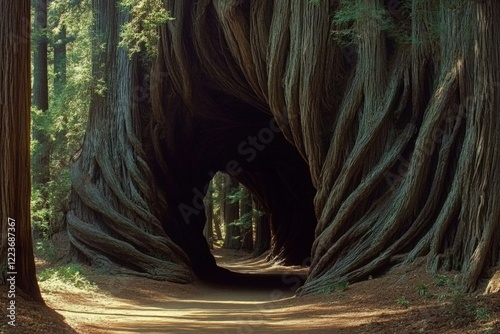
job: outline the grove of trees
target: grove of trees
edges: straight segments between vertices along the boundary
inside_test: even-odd
[[[364,279],[396,263],[413,261],[417,256],[428,256],[429,270],[454,269],[462,271],[464,288],[474,290],[479,277],[498,262],[500,241],[497,172],[498,113],[498,24],[494,19],[500,6],[496,1],[468,2],[417,0],[403,2],[371,0],[341,1],[261,1],[165,1],[165,5],[174,19],[161,25],[158,56],[154,58],[150,77],[137,66],[127,67],[126,80],[142,80],[143,99],[135,98],[131,88],[113,87],[124,82],[111,75],[103,77],[107,86],[106,99],[121,94],[120,103],[105,103],[105,112],[92,107],[86,140],[73,177],[74,200],[67,217],[71,225],[88,228],[88,237],[73,243],[90,258],[85,249],[103,250],[95,241],[96,229],[135,246],[126,254],[159,248],[150,239],[162,237],[165,253],[158,256],[171,265],[166,279],[184,280],[189,273],[178,268],[191,268],[199,275],[221,275],[202,238],[206,218],[196,191],[204,193],[212,173],[221,170],[231,174],[257,197],[270,217],[273,236],[272,252],[288,263],[310,264],[310,272],[302,292],[313,292],[338,280],[356,281]],[[99,1],[94,1],[94,12],[107,14],[107,29],[118,29],[111,9],[99,7]],[[130,60],[109,51],[106,68],[118,68]],[[106,43],[109,49],[117,43],[117,32]],[[188,219],[179,207],[192,206]],[[146,233],[153,235],[144,239],[137,237]],[[113,120],[111,114],[124,115]],[[103,237],[102,244],[111,242]]]
[[[500,260],[500,151],[496,146],[500,141],[500,26],[498,1],[412,0],[196,1],[192,0],[37,0],[35,33],[33,101],[35,125],[33,155],[38,163],[34,167],[33,223],[47,233],[65,228],[71,244],[70,257],[113,272],[123,272],[161,280],[190,283],[194,274],[207,280],[227,280],[237,277],[218,267],[209,249],[219,239],[223,247],[253,249],[256,256],[270,249],[269,260],[311,266],[301,293],[315,293],[336,282],[364,280],[400,263],[409,263],[425,255],[429,271],[461,270],[463,288],[471,292]],[[45,181],[48,175],[60,174],[67,187]],[[39,69],[52,61],[39,55],[53,53],[53,68],[44,73]]]

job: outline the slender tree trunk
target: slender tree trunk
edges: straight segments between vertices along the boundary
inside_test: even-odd
[[[248,191],[244,186],[240,185],[240,190],[243,194],[242,198],[240,201],[240,220],[242,220],[240,230],[241,228],[241,249],[249,252],[253,251],[254,246],[253,237],[253,221],[252,217],[253,213],[253,209],[251,196]]]
[[[34,9],[33,40],[34,49],[33,52],[33,96],[32,105],[42,112],[33,128],[33,138],[37,143],[32,162],[33,182],[34,189],[38,189],[41,201],[37,209],[42,209],[47,208],[48,194],[47,186],[50,179],[50,139],[48,133],[49,125],[43,122],[48,116],[45,114],[49,107],[48,84],[48,52],[47,25],[47,0],[33,0]],[[49,221],[50,217],[46,216],[42,219]],[[35,230],[35,236],[39,231]]]
[[[206,223],[203,233],[211,250],[213,247],[213,232],[214,216],[213,212],[214,208],[213,187],[214,185],[210,184],[209,188],[204,200],[205,205]]]
[[[48,41],[46,33],[47,33],[47,0],[33,0],[34,8],[34,18],[33,31],[34,39],[33,62],[33,98],[32,105],[44,112],[48,109]]]
[[[0,154],[2,158],[0,164],[0,213],[1,217],[0,244],[0,266],[1,270],[0,283],[9,285],[10,292],[12,283],[34,300],[42,301],[36,278],[30,222],[30,196],[31,192],[30,163],[30,15],[30,5],[28,0],[11,1],[7,0],[0,0],[0,6],[2,10],[0,14],[0,78],[5,79],[0,88]]]
[[[223,239],[221,227],[223,220],[223,208],[222,201],[221,201],[225,196],[224,188],[223,183],[223,177],[222,173],[217,173],[214,178],[213,181],[214,186],[217,190],[218,197],[216,198],[218,205],[219,209],[214,221],[214,227],[217,240],[221,240]]]
[[[66,34],[66,27],[67,26],[63,25],[60,30],[56,37],[54,45],[54,94],[59,95],[61,94],[66,84],[67,62],[67,56],[66,47],[68,42]]]
[[[66,34],[66,26],[62,25],[59,32],[55,37],[55,40],[53,44],[53,68],[54,72],[53,85],[53,98],[56,100],[61,97],[66,86],[67,78],[67,57],[66,46],[69,41]],[[57,220],[52,216],[50,220],[50,236],[62,231],[65,229],[65,218],[67,211],[67,203],[63,203],[61,208],[62,208],[64,216],[62,219]],[[67,140],[67,123],[68,119],[63,112],[61,122],[62,120],[62,124],[58,124],[60,130],[56,132],[54,141],[56,146],[59,143],[65,143]]]
[[[254,257],[258,257],[270,249],[271,243],[271,232],[269,219],[268,215],[264,213],[264,209],[260,203],[253,196],[253,206],[254,210],[263,213],[253,219],[255,219],[255,245],[253,255]]]
[[[239,217],[239,201],[231,201],[228,197],[232,195],[238,190],[239,183],[233,179],[230,175],[224,175],[225,196],[224,201],[224,215],[225,233],[224,242],[222,247],[228,249],[241,249],[240,228],[238,225],[234,224]]]

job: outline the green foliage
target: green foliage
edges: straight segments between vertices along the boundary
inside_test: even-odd
[[[323,287],[320,291],[320,293],[326,294],[331,293],[335,291],[343,292],[347,290],[349,285],[349,282],[347,281],[340,281],[333,284]]]
[[[359,43],[360,38],[359,23],[373,22],[379,29],[397,42],[402,43],[409,43],[411,39],[410,37],[409,22],[406,21],[397,23],[391,16],[388,10],[382,5],[373,6],[351,0],[340,0],[340,6],[333,18],[333,22],[336,28],[332,32],[333,37],[341,46],[346,46]]]
[[[258,210],[252,209],[253,210],[242,215],[236,220],[229,225],[239,226],[246,229],[251,227],[252,225],[253,218],[262,216],[264,213]],[[241,186],[242,187],[234,188],[233,190],[227,197],[230,203],[233,204],[239,202],[243,200],[250,200],[250,195],[249,191],[245,187]]]
[[[408,300],[405,296],[401,296],[397,299],[396,303],[400,306],[404,308],[408,308],[410,304]]]
[[[44,239],[40,239],[35,242],[35,252],[36,256],[41,258],[47,261],[52,262],[56,261],[58,253],[56,248],[53,243],[49,240]]]
[[[37,276],[39,282],[42,289],[46,291],[57,291],[61,289],[67,290],[73,288],[77,288],[89,291],[93,291],[97,290],[97,286],[87,278],[84,269],[78,264],[68,264],[68,265],[55,268],[46,269],[40,272]]]
[[[91,37],[90,30],[92,19],[89,0],[82,0],[77,2],[70,0],[52,0],[48,11],[49,29],[49,35],[53,38],[58,34],[62,26],[66,26],[68,39],[60,42],[66,43],[67,53],[66,62],[66,84],[58,91],[54,91],[54,73],[52,56],[54,41],[49,44],[49,108],[45,113],[32,108],[32,130],[42,130],[48,137],[50,152],[50,158],[49,167],[51,178],[50,182],[43,184],[33,184],[31,206],[33,227],[37,232],[36,236],[47,239],[53,231],[58,229],[53,226],[60,226],[66,211],[70,187],[70,166],[80,147],[85,130],[90,100],[90,92],[92,80],[91,71]],[[31,148],[32,157],[40,153],[40,146],[36,141],[32,141]],[[37,166],[32,166],[32,173],[37,172]],[[47,198],[43,198],[42,193],[47,194]]]
[[[449,281],[449,280],[448,276],[444,275],[436,275],[435,277],[435,281],[437,286],[447,286]]]
[[[417,290],[417,294],[421,297],[425,297],[432,298],[433,296],[432,292],[431,294],[430,292],[425,284],[421,283],[418,287]]]
[[[459,276],[455,276],[451,277],[447,275],[439,274],[441,275],[437,275],[434,277],[436,286],[445,287],[447,287],[448,292],[453,292],[461,290],[460,289],[460,287]]]
[[[446,287],[451,297],[450,306],[446,311],[451,320],[452,325],[459,327],[466,326],[476,321],[488,321],[491,317],[491,316],[487,308],[479,306],[476,300],[471,296],[463,292],[459,280],[459,276],[455,275],[453,277],[441,274],[435,276],[435,285],[441,287]],[[438,295],[438,300],[442,302],[446,300],[447,298],[446,294],[442,293]]]
[[[254,215],[254,213],[253,212],[249,212],[239,217],[238,219],[228,225],[243,227],[241,228],[248,228],[252,226],[252,219]]]
[[[119,45],[128,49],[130,55],[140,52],[145,49],[150,56],[156,56],[157,52],[157,45],[159,38],[158,27],[169,20],[173,20],[164,6],[162,0],[121,0],[120,5],[131,13],[131,18],[129,22],[123,26],[120,35],[122,39]]]
[[[231,204],[233,204],[245,199],[249,196],[248,191],[243,187],[237,187],[239,188],[235,188],[231,189],[231,191],[227,196],[228,199]]]
[[[486,307],[477,307],[476,310],[476,320],[479,321],[489,321],[491,318],[492,317],[489,311]]]
[[[476,321],[486,321],[490,320],[491,316],[489,310],[485,307],[479,305],[476,299],[471,296],[466,294],[461,290],[457,289],[454,293],[451,300],[451,305],[448,311],[452,324],[457,327],[461,327],[466,326]]]
[[[451,306],[449,310],[449,314],[452,320],[452,325],[459,327],[465,326],[473,322],[476,318],[476,304],[473,300],[467,299],[465,294],[460,291],[456,291],[452,298]]]

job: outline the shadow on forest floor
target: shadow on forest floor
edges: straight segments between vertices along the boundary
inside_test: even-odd
[[[457,297],[456,292],[436,282],[436,278],[425,271],[422,263],[412,266],[395,268],[381,277],[350,285],[345,290],[294,298],[293,291],[276,289],[247,289],[213,286],[198,282],[194,284],[177,284],[155,281],[127,276],[114,276],[90,273],[90,277],[97,286],[97,291],[43,292],[46,302],[54,311],[21,304],[20,308],[30,309],[30,318],[20,317],[19,322],[26,330],[12,333],[93,333],[97,334],[116,333],[320,333],[361,334],[406,332],[411,333],[477,334],[500,333],[500,294],[465,296]],[[305,269],[265,264],[259,259],[250,260],[242,258],[242,254],[220,251],[215,254],[220,266],[247,273],[255,272],[280,275],[305,274]]]

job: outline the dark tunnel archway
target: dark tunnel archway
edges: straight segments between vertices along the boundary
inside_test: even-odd
[[[250,190],[263,206],[270,219],[273,238],[270,253],[287,265],[305,265],[309,261],[316,223],[313,202],[315,193],[307,164],[292,145],[286,140],[270,114],[233,98],[223,96],[209,111],[195,116],[181,127],[190,129],[188,135],[180,140],[185,146],[164,157],[176,178],[165,181],[160,176],[159,181],[169,188],[167,202],[172,206],[169,219],[164,219],[164,229],[174,242],[182,248],[190,259],[194,273],[202,280],[218,283],[238,284],[235,274],[218,267],[203,234],[206,218],[203,202],[210,180],[217,171],[228,173]],[[171,224],[172,218],[178,224]]]

